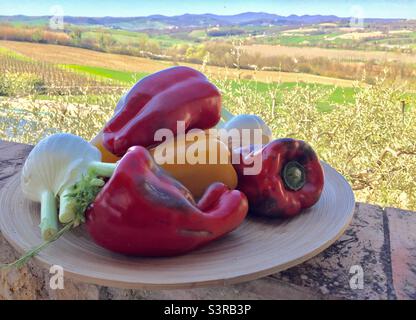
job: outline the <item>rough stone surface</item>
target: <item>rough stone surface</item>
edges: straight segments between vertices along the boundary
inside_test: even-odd
[[[32,148],[32,146],[21,144],[4,142],[0,140],[0,189],[6,183],[9,178],[16,174],[24,162],[28,154]]]
[[[413,212],[388,208],[386,210],[389,226],[389,232],[393,279],[394,289],[398,299],[407,299],[416,300],[416,214]]]
[[[309,261],[281,273],[253,281],[225,287],[182,290],[130,290],[104,287],[80,282],[65,278],[65,290],[52,290],[49,285],[50,277],[49,271],[30,263],[19,270],[0,270],[0,299],[396,299],[416,299],[416,213],[392,209],[383,210],[379,207],[359,203],[356,207],[354,219],[350,227],[338,241],[324,252]],[[0,189],[19,170],[31,148],[30,146],[0,141]],[[17,253],[0,234],[0,264],[13,261],[18,257]],[[359,266],[363,269],[364,281],[362,289],[351,289],[350,281],[354,274],[350,274],[351,266]]]
[[[182,290],[160,290],[156,291],[144,290],[126,290],[111,288],[101,288],[100,295],[100,299],[181,299],[224,299],[228,300],[243,299],[251,300],[260,299],[323,299],[324,297],[311,290],[287,283],[270,277],[267,277],[253,281],[225,287],[202,288]]]
[[[386,271],[390,264],[389,258],[384,253],[385,240],[384,235],[384,212],[380,207],[359,203],[356,206],[354,218],[352,223],[343,236],[333,245],[325,251],[305,263],[273,276],[288,281],[304,288],[319,288],[320,292],[326,296],[353,299],[389,299],[389,278]],[[357,273],[356,269],[361,267],[363,271],[363,289],[350,288],[350,279]]]

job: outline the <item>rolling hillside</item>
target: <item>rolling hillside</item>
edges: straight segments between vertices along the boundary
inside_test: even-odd
[[[200,14],[186,14],[174,16],[154,15],[143,17],[77,17],[67,16],[64,18],[67,23],[75,25],[92,26],[99,26],[111,28],[131,30],[158,29],[189,28],[219,26],[246,26],[250,25],[255,26],[273,25],[280,26],[284,25],[297,26],[323,23],[344,22],[348,22],[350,18],[339,17],[332,15],[304,15],[300,16],[296,15],[284,16],[261,12],[247,12],[233,15]],[[14,24],[41,25],[47,25],[51,16],[30,16],[18,15],[16,16],[0,16],[0,22],[6,22]],[[366,19],[366,23],[389,21],[396,21],[401,19]]]
[[[0,48],[3,47],[39,61],[51,62],[57,64],[82,65],[132,72],[154,72],[175,65],[170,61],[165,61],[155,60],[118,54],[113,54],[78,48],[55,45],[40,44],[8,41],[0,41]],[[348,87],[353,86],[353,81],[301,73],[297,73],[266,71],[242,70],[238,72],[236,70],[212,66],[205,66],[206,72],[218,77],[225,77],[234,78],[239,77],[245,79],[254,79],[264,82],[298,82],[315,83]],[[186,63],[183,64],[199,69],[201,65]]]

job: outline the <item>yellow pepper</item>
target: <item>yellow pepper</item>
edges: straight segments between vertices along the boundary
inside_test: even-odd
[[[201,197],[208,186],[215,182],[222,182],[231,189],[235,189],[237,185],[237,175],[231,163],[231,154],[226,144],[216,138],[206,135],[202,142],[197,142],[181,140],[181,137],[176,137],[167,142],[162,143],[161,145],[150,150],[156,161],[163,169],[189,189],[195,198]],[[114,163],[121,159],[110,152],[102,145],[102,131],[89,142],[99,149],[102,155],[102,162],[107,162]],[[186,153],[190,151],[190,147],[198,151],[194,153],[195,158],[203,160],[202,163],[189,163]],[[159,163],[157,150],[163,150],[165,163]],[[182,141],[184,147],[180,148]],[[180,162],[181,158],[185,162]]]
[[[205,139],[187,142],[179,136],[150,150],[152,155],[160,166],[172,176],[190,190],[195,198],[200,198],[203,194],[209,185],[215,182],[222,182],[231,189],[235,189],[237,185],[237,175],[231,163],[231,155],[227,145],[215,137],[210,137],[207,134]],[[189,156],[193,156],[200,161],[196,164]],[[167,163],[161,163],[162,158]]]
[[[98,148],[101,153],[102,157],[101,161],[103,162],[114,163],[121,159],[120,158],[113,154],[104,147],[102,143],[102,131],[100,131],[97,135],[97,136],[93,138],[90,142],[93,145]]]

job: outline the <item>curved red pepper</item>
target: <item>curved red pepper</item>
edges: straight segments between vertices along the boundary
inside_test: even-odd
[[[244,194],[236,190],[231,191],[224,185],[220,183],[215,183],[210,186],[197,205],[188,190],[158,167],[147,150],[138,146],[130,148],[126,154],[120,161],[115,171],[86,212],[86,226],[89,233],[96,243],[112,251],[129,255],[152,256],[169,256],[184,253],[194,249],[222,236],[238,227],[244,219],[248,210],[248,203]]]
[[[324,180],[324,175],[322,167],[316,154],[309,144],[303,141],[286,138],[273,141],[266,145],[261,150],[253,151],[244,157],[242,152],[239,164],[234,165],[238,175],[238,189],[245,193],[249,201],[250,208],[250,212],[256,214],[271,217],[292,217],[300,213],[302,209],[308,208],[315,204],[319,199],[323,190]],[[252,166],[247,164],[253,161],[259,161],[262,165],[260,173],[256,175],[248,175],[244,174],[244,168]]]
[[[117,107],[115,115],[105,126],[103,132],[103,146],[112,153],[122,157],[129,147],[137,145],[148,147],[156,145],[161,142],[154,141],[154,135],[157,130],[163,128],[171,130],[175,135],[177,131],[177,121],[185,121],[185,131],[195,128],[206,129],[213,127],[219,122],[221,111],[221,95],[217,88],[200,72],[189,67],[179,66],[163,70],[148,76],[136,83]]]

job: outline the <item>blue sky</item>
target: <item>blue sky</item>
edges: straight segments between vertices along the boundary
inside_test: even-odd
[[[63,8],[65,15],[78,16],[145,16],[153,14],[176,15],[187,13],[200,13],[233,14],[249,11],[274,13],[282,15],[299,14],[332,14],[345,17],[352,16],[356,10],[360,10],[364,17],[397,18],[416,18],[416,0],[343,0],[238,0],[178,0],[76,0],[40,0],[36,1],[24,0],[0,0],[0,15],[14,15],[18,14],[33,15],[50,15],[52,6],[59,5]]]

